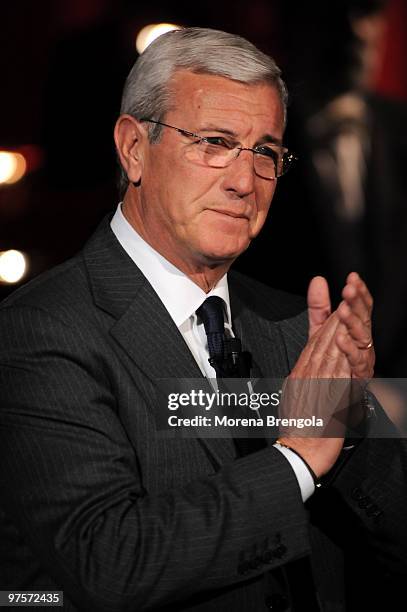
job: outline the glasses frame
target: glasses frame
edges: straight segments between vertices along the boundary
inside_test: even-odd
[[[269,155],[258,150],[258,148],[253,148],[237,146],[228,150],[238,152],[231,159],[229,163],[224,166],[207,166],[212,167],[228,167],[239,156],[242,151],[251,151],[255,157],[255,155],[260,155],[273,159],[276,172],[276,177],[265,177],[257,173],[254,162],[255,173],[262,178],[269,180],[275,180],[287,173],[291,166],[298,158],[296,154],[290,151],[285,147],[281,145],[274,145],[282,148],[283,150],[282,158],[287,157],[289,164],[286,170],[277,175],[277,166],[275,160]],[[210,144],[207,137],[195,133],[157,120],[143,117],[138,120],[142,122],[147,122],[170,128],[187,137],[191,137],[197,139],[199,143],[204,142]],[[282,168],[284,168],[284,163],[282,163]]]

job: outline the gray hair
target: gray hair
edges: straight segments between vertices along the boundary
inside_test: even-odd
[[[241,36],[221,31],[203,28],[187,28],[179,30],[174,30],[162,35],[149,45],[136,61],[126,80],[123,93],[120,112],[139,119],[145,117],[163,120],[166,114],[171,108],[171,96],[170,81],[177,70],[186,69],[192,72],[225,77],[240,82],[252,85],[268,83],[275,87],[280,96],[284,111],[285,120],[288,93],[285,84],[280,76],[281,72],[274,60]],[[159,142],[163,126],[150,124],[148,129],[150,143]],[[122,167],[118,186],[122,196],[128,185],[128,178]]]

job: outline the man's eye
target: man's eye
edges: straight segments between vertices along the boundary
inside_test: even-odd
[[[260,154],[271,158],[276,161],[278,159],[279,155],[277,151],[269,146],[260,146],[256,147],[256,152]]]
[[[224,139],[223,137],[214,136],[212,137],[206,137],[202,140],[208,144],[214,146],[224,147],[229,149],[233,148],[233,144],[230,142]]]

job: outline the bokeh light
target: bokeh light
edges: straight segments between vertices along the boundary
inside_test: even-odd
[[[16,283],[24,277],[27,269],[27,264],[26,257],[20,251],[14,250],[8,250],[6,251],[0,252],[0,282],[10,284]]]
[[[27,164],[24,156],[20,153],[8,151],[0,151],[0,184],[10,184],[15,183],[23,177],[27,168]]]
[[[144,27],[138,34],[136,38],[136,49],[140,55],[147,47],[150,44],[157,38],[161,35],[169,31],[182,29],[181,26],[175,24],[165,23],[160,23],[156,24],[151,24]]]

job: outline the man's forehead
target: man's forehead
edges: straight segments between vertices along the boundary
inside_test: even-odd
[[[172,101],[173,112],[178,116],[182,115],[190,120],[194,119],[199,122],[210,121],[211,125],[217,121],[226,121],[231,124],[231,130],[236,123],[236,128],[243,122],[255,121],[265,123],[264,129],[276,129],[283,121],[283,106],[277,89],[269,83],[251,84],[242,83],[225,77],[208,74],[195,73],[185,70],[176,72],[171,81]]]

